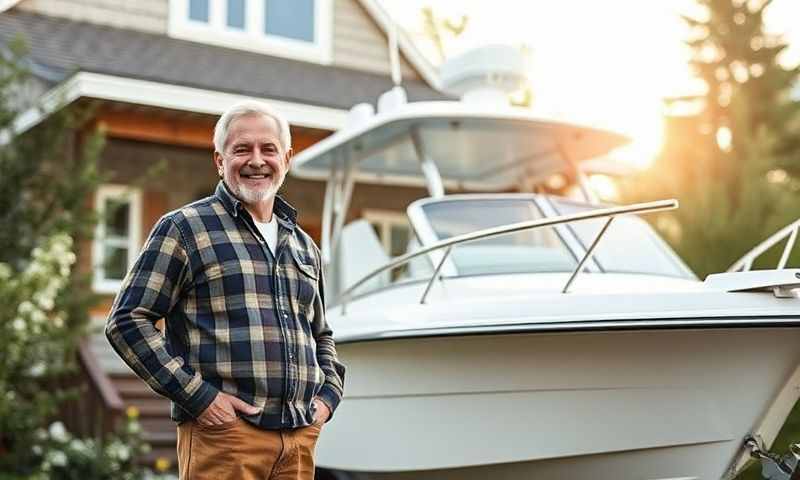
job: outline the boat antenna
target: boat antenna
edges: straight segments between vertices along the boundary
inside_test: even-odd
[[[390,20],[389,31],[389,52],[391,71],[391,76],[395,87],[401,86],[402,77],[400,65],[397,24],[394,20]]]

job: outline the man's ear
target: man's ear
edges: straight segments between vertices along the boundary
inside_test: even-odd
[[[222,178],[224,169],[223,166],[223,159],[220,153],[216,151],[214,151],[213,156],[213,160],[215,168],[217,171],[219,177]]]
[[[287,170],[291,168],[294,152],[292,148],[289,148],[286,153],[285,156],[285,162]]]

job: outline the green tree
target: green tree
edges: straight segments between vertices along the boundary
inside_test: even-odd
[[[664,230],[676,250],[701,277],[724,270],[752,247],[785,224],[800,216],[799,185],[794,175],[800,156],[800,103],[791,99],[790,92],[798,77],[798,68],[786,68],[780,64],[779,57],[786,45],[779,36],[765,34],[763,16],[771,1],[697,0],[703,15],[685,18],[690,28],[691,65],[705,87],[705,94],[695,97],[669,100],[669,106],[693,109],[693,113],[666,117],[665,150],[650,169],[622,187],[628,201],[656,197],[674,197],[680,200],[682,208],[656,218],[656,225]],[[775,267],[780,250],[776,248],[762,257],[756,267]]]
[[[103,140],[101,134],[87,135],[79,145],[75,142],[76,134],[87,115],[72,108],[61,108],[51,113],[43,123],[23,133],[17,131],[15,121],[30,107],[24,100],[32,82],[23,42],[19,40],[1,47],[0,54],[0,205],[0,471],[27,474],[35,472],[41,459],[32,448],[36,443],[35,433],[50,421],[68,392],[57,387],[60,379],[74,367],[75,351],[79,340],[86,332],[88,304],[94,300],[88,293],[88,278],[77,275],[71,265],[75,262],[75,245],[90,234],[95,220],[86,202],[100,180],[96,166]]]

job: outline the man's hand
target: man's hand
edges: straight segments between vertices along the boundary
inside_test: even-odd
[[[213,401],[203,412],[197,419],[198,423],[207,426],[216,426],[232,422],[237,418],[236,412],[239,411],[250,416],[261,412],[261,409],[248,404],[236,397],[223,392],[219,392]]]
[[[315,406],[314,413],[314,424],[321,425],[325,423],[329,418],[331,414],[330,410],[326,404],[322,401],[316,398],[313,401]]]

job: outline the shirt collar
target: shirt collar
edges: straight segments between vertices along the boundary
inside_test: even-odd
[[[295,229],[297,218],[297,211],[286,201],[281,196],[276,195],[273,207],[273,214],[277,216],[277,219],[280,224],[290,229]],[[216,187],[215,195],[222,203],[225,208],[233,217],[237,217],[242,211],[246,212],[245,208],[242,202],[231,193],[228,186],[221,180]]]

